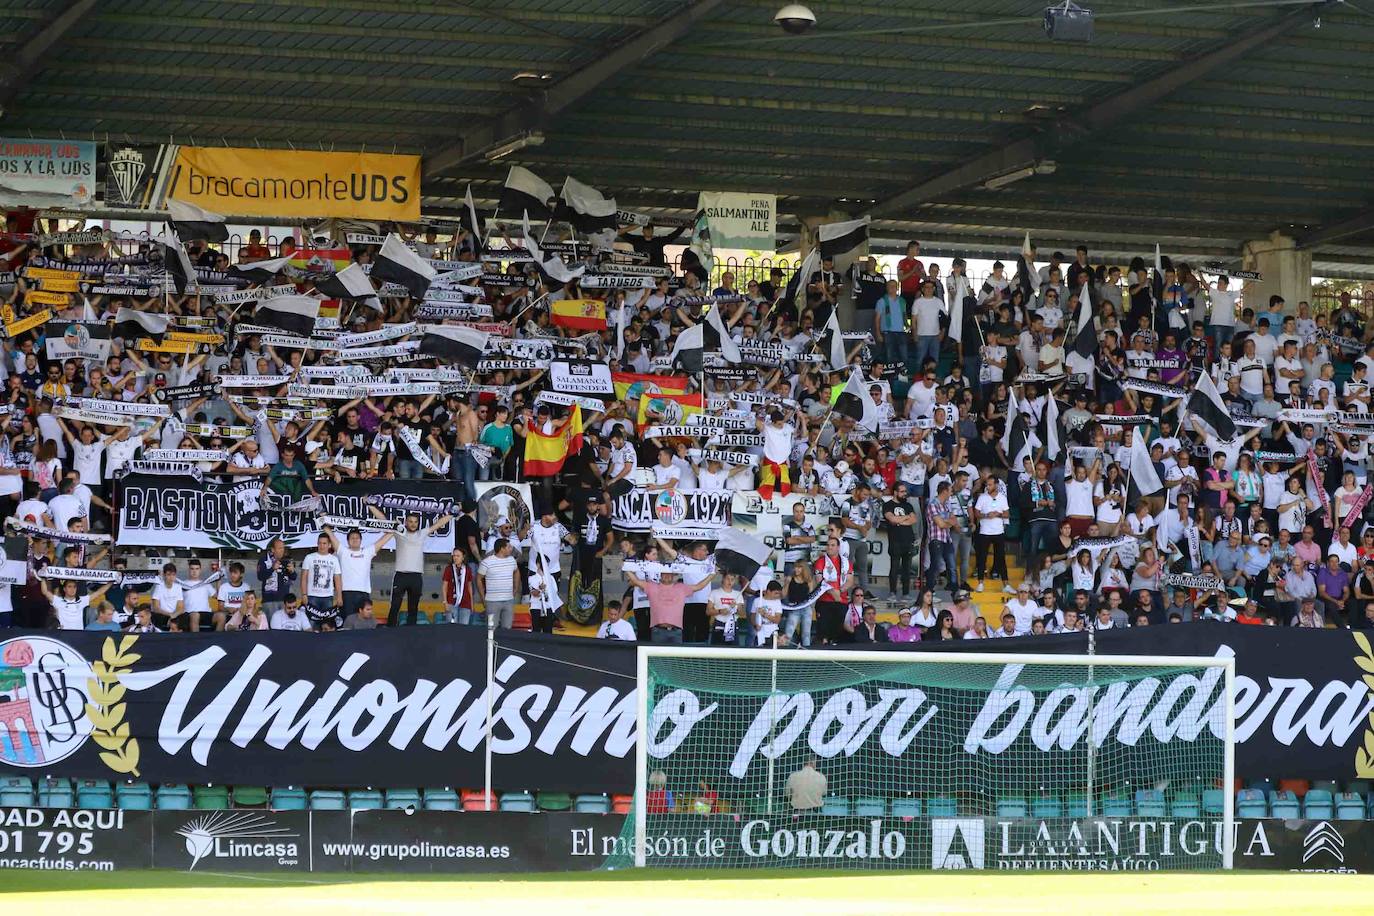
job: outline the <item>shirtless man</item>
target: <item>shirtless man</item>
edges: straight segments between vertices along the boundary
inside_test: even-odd
[[[478,441],[481,430],[481,425],[478,415],[469,403],[466,396],[459,395],[456,419],[454,426],[455,434],[455,444],[451,466],[451,478],[462,482],[466,499],[476,501],[477,497],[475,485],[477,466],[469,447]]]

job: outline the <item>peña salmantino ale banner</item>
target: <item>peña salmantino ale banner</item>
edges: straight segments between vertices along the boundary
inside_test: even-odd
[[[338,217],[383,220],[418,221],[420,214],[420,156],[373,153],[300,151],[271,149],[179,147],[166,196],[219,213],[241,216],[310,217]]]

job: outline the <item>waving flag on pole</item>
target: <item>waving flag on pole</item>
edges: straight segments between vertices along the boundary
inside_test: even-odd
[[[1164,486],[1150,457],[1149,451],[1140,427],[1134,427],[1132,434],[1132,444],[1130,448],[1130,462],[1128,472],[1128,485],[1127,502],[1133,507],[1142,498],[1156,495],[1163,490]]]
[[[548,219],[552,217],[551,202],[555,201],[557,196],[550,185],[528,170],[518,166],[512,166],[507,176],[498,204],[498,211],[517,213],[523,212],[537,219]]]
[[[717,571],[724,573],[734,573],[747,583],[768,560],[772,550],[767,544],[757,537],[735,528],[725,528],[720,531],[715,547],[714,554]]]
[[[1017,399],[1015,386],[1008,386],[1009,397],[1007,411],[1007,417],[1000,443],[1004,454],[1009,458],[1014,454],[1011,448],[1013,431],[1013,427],[1020,414],[1020,407]]]
[[[121,307],[118,311],[112,333],[112,337],[135,341],[146,338],[158,343],[162,342],[170,319],[165,315],[146,312],[125,307]]]
[[[743,359],[739,348],[724,325],[720,311],[720,306],[712,306],[704,317],[703,349],[720,353],[726,362],[738,365]]]
[[[833,406],[834,412],[852,418],[857,425],[871,432],[876,432],[879,424],[876,406],[863,379],[861,370],[855,367],[842,391],[836,399]]]
[[[326,276],[316,283],[316,290],[330,299],[361,299],[374,309],[380,309],[381,305],[374,288],[367,274],[359,264],[353,263],[338,273]]]
[[[539,429],[538,424],[533,424],[526,430],[525,445],[524,474],[528,477],[545,477],[557,475],[562,469],[568,457],[581,450],[583,441],[583,426],[580,406],[574,405],[569,418],[556,428],[552,434],[546,435]]]
[[[831,371],[840,371],[848,364],[847,353],[838,320],[838,309],[832,308],[822,333],[818,340],[818,347],[827,360]]]
[[[1082,358],[1091,359],[1095,353],[1098,345],[1095,326],[1092,317],[1092,288],[1090,283],[1082,286],[1082,291],[1070,331],[1073,336],[1069,346]]]
[[[170,198],[167,203],[169,215],[169,223],[176,237],[184,243],[196,239],[203,239],[209,242],[223,242],[230,238],[224,215],[211,212],[193,204]]]
[[[1229,440],[1235,437],[1237,427],[1208,372],[1201,372],[1193,392],[1189,395],[1186,406],[1188,412],[1202,421],[1213,430],[1218,439]]]
[[[286,295],[260,301],[254,314],[254,323],[279,329],[286,333],[301,337],[309,337],[313,331],[322,301],[313,297],[301,295]]]
[[[413,298],[422,299],[438,272],[433,267],[403,243],[399,235],[391,233],[387,237],[381,249],[375,257],[370,275],[373,280],[388,280],[404,286]]]
[[[153,240],[163,247],[163,260],[168,288],[183,296],[187,290],[197,285],[196,273],[184,248],[172,232],[167,232]]]
[[[607,198],[598,190],[568,176],[562,190],[558,218],[570,223],[579,231],[585,233],[594,233],[617,228],[617,206],[614,198]]]
[[[470,182],[466,187],[465,198],[468,220],[467,229],[472,234],[477,253],[480,254],[485,242],[485,238],[481,221],[478,215],[471,189]]]
[[[230,275],[242,278],[256,284],[268,283],[280,273],[287,269],[293,256],[287,255],[281,257],[235,265],[231,265],[228,271]]]

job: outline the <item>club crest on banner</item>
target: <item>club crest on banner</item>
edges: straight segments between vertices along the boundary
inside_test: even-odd
[[[55,640],[43,637],[23,637],[0,642],[0,759],[9,764],[25,767],[46,767],[70,756],[82,747],[91,735],[93,726],[87,711],[92,701],[89,691],[93,676],[91,664],[73,648]]]
[[[108,176],[113,180],[120,197],[120,203],[127,204],[132,203],[140,182],[146,170],[146,164],[144,154],[136,148],[126,147],[115,151],[109,158],[107,165]]]
[[[688,516],[687,503],[683,495],[675,489],[669,489],[660,493],[655,499],[655,516],[658,522],[665,525],[674,525],[682,523]]]

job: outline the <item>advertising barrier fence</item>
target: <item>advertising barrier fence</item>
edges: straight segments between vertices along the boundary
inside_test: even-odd
[[[625,816],[569,813],[542,814],[388,810],[350,811],[139,811],[0,807],[0,868],[117,871],[153,868],[255,874],[267,872],[354,873],[384,872],[464,874],[587,871],[615,865],[630,856],[621,835]],[[647,863],[719,869],[727,862],[750,867],[945,870],[1148,871],[1192,868],[1214,856],[1222,841],[1220,823],[1213,819],[1160,818],[1008,819],[986,818],[867,818],[780,814],[768,817],[682,815],[652,826],[646,840]],[[1236,822],[1236,868],[1279,871],[1367,873],[1374,869],[1374,832],[1368,822],[1264,819]]]

